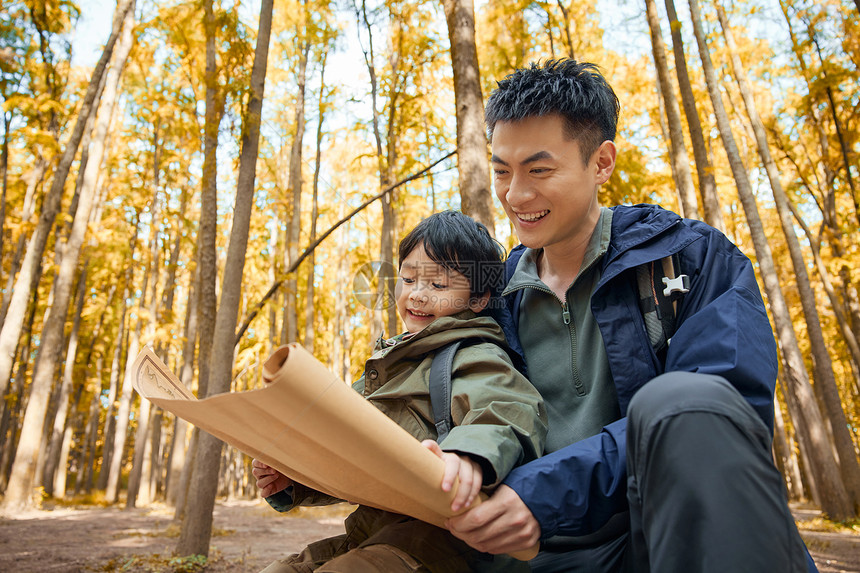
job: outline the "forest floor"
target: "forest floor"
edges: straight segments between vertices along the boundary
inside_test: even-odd
[[[205,567],[191,559],[175,559],[171,554],[176,544],[179,529],[172,521],[172,511],[162,506],[127,510],[117,507],[57,506],[27,513],[11,519],[0,517],[0,571],[27,573],[60,572],[127,572],[132,573],[257,572],[273,560],[300,550],[311,541],[343,532],[343,519],[351,510],[349,506],[335,506],[328,508],[304,508],[289,514],[278,514],[261,501],[219,501],[214,512],[214,531],[209,558]],[[800,529],[821,573],[860,572],[860,525],[852,528],[836,527],[822,520],[816,511],[794,508]]]

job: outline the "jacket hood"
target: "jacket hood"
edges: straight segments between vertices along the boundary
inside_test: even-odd
[[[666,257],[677,253],[693,242],[701,238],[701,234],[688,225],[689,221],[683,219],[678,215],[659,206],[647,204],[641,204],[632,206],[613,206],[612,230],[609,248],[605,256],[602,283],[610,279],[623,270]],[[665,232],[676,227],[675,232]]]

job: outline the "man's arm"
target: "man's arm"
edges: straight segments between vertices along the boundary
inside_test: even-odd
[[[488,500],[465,514],[450,519],[446,524],[454,535],[478,550],[496,554],[522,550],[532,546],[537,541],[557,534],[582,535],[595,531],[607,522],[612,515],[621,510],[626,502],[626,417],[606,427],[600,434],[581,441],[512,470],[504,482]]]
[[[682,302],[681,324],[672,341],[666,363],[666,371],[686,371],[716,374],[724,377],[739,390],[770,427],[772,419],[772,398],[775,379],[776,351],[770,326],[749,260],[724,238],[711,236],[709,241],[696,242],[690,255],[696,269],[693,286]],[[451,521],[452,533],[469,543],[479,543],[488,552],[516,550],[501,539],[494,545],[491,539],[497,524],[512,524],[525,507],[532,518],[517,518],[524,524],[538,522],[541,539],[557,534],[582,535],[594,532],[626,505],[626,417],[604,428],[600,434],[573,444],[513,470],[505,481],[518,499],[512,501],[509,495],[490,506],[503,515],[492,514],[489,507],[478,513],[478,508]],[[641,384],[647,382],[648,376],[643,376]]]

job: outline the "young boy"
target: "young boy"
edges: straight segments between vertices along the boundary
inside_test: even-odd
[[[399,277],[395,293],[398,312],[406,327],[406,332],[379,343],[354,388],[446,462],[442,488],[449,492],[456,476],[460,484],[452,504],[452,512],[470,506],[482,487],[495,488],[514,466],[535,459],[544,448],[546,417],[541,396],[515,366],[508,354],[504,334],[492,317],[480,316],[503,277],[501,250],[483,225],[460,213],[447,210],[424,219],[399,244]],[[409,517],[362,505],[345,520],[346,534],[316,542],[300,553],[270,564],[263,572],[387,572],[408,571],[457,572],[478,570],[495,571],[528,571],[528,565],[505,556],[492,556],[476,551],[445,530]],[[454,426],[439,444],[428,387],[429,370],[436,350],[456,340],[465,341],[454,357],[451,379],[451,413]],[[300,505],[318,505],[338,501],[297,483],[255,459],[253,471],[262,494],[275,509],[283,512]]]

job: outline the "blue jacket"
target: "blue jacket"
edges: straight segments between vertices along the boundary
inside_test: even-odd
[[[591,299],[591,308],[603,337],[612,376],[616,388],[622,417],[597,434],[514,469],[504,482],[522,498],[541,526],[543,539],[557,535],[579,536],[592,533],[605,524],[613,514],[626,510],[626,412],[631,398],[640,387],[659,374],[669,371],[687,371],[721,375],[737,388],[773,432],[773,398],[777,372],[777,355],[773,334],[750,260],[725,236],[704,223],[685,219],[654,205],[614,207],[610,245],[601,262],[601,279]],[[634,269],[639,265],[678,253],[681,271],[691,279],[690,291],[679,301],[676,330],[662,365],[650,344],[638,300]],[[521,351],[517,333],[517,318],[522,290],[507,297],[500,317],[511,347]],[[517,246],[507,260],[507,272],[510,277],[524,249]]]

